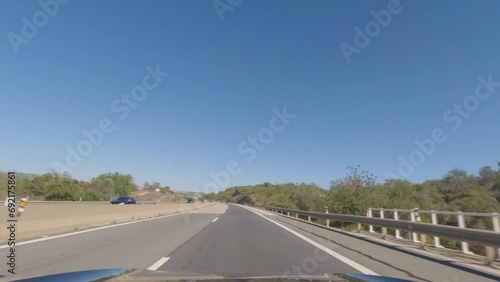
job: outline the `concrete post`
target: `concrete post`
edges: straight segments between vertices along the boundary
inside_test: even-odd
[[[367,213],[367,217],[371,218],[372,216],[372,208],[369,208]],[[374,233],[373,225],[369,225],[369,231],[370,233]]]
[[[382,233],[384,240],[387,236],[387,229],[386,227],[382,227]],[[384,209],[381,209],[380,214],[380,218],[383,219],[385,218]]]
[[[420,247],[421,249],[425,249],[426,243],[426,234],[422,233],[420,235],[419,233],[420,241]],[[421,218],[418,210],[416,210],[416,220],[417,222],[421,222]]]
[[[394,220],[399,220],[399,217],[398,210],[396,209],[393,210],[394,216]],[[399,239],[401,238],[400,234],[400,230],[396,229],[395,232],[395,236],[398,240]]]
[[[457,216],[458,226],[458,227],[462,228],[466,228],[464,217],[464,216],[462,212],[458,212]],[[472,254],[469,249],[469,246],[468,242],[461,242],[461,244],[462,252],[466,254]]]
[[[435,210],[432,210],[431,213],[431,223],[435,225],[438,225],[438,221],[437,214]],[[434,245],[435,247],[439,248],[443,248],[443,247],[440,243],[440,237],[436,236],[433,237]]]
[[[410,217],[411,221],[414,222],[416,221],[416,216],[418,212],[418,208],[416,208],[411,212]],[[417,233],[413,232],[412,231],[412,236],[413,242],[417,243],[419,242]]]
[[[329,227],[330,227],[330,219],[326,219],[326,226]],[[328,207],[325,207],[325,213],[328,214]]]
[[[500,228],[499,215],[498,213],[492,213],[492,221],[493,231],[496,232],[500,232]],[[500,258],[500,248],[498,248],[497,251],[497,257]]]

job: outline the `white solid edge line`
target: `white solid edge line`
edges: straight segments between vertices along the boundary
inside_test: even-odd
[[[379,274],[342,255],[337,253],[330,249],[320,244],[289,228],[262,215],[256,211],[251,208],[247,209],[251,211],[265,219],[275,224],[293,234],[307,242],[320,249],[339,260],[361,272],[368,275],[375,275],[379,276]]]
[[[214,222],[218,220],[218,218],[216,218],[211,222]]]
[[[156,262],[154,264],[147,268],[147,270],[150,270],[155,271],[160,267],[171,258],[169,257],[163,257],[161,258]]]
[[[183,212],[185,213],[179,213],[173,214],[157,217],[139,220],[110,225],[94,228],[75,232],[58,235],[37,239],[16,243],[15,247],[19,246],[34,243],[60,238],[91,232],[121,226],[137,223],[153,220],[180,215],[181,215],[188,212]],[[10,248],[12,246],[6,245],[1,245],[0,249]]]

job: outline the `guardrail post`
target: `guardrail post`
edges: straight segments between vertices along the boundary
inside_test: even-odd
[[[393,209],[394,216],[394,220],[399,220],[399,216],[398,211],[397,209]],[[396,229],[395,230],[395,238],[399,239],[401,238],[400,234],[400,230]]]
[[[493,266],[493,264],[495,257],[495,251],[493,247],[489,246],[485,246],[486,255],[487,261],[490,266]]]
[[[330,219],[327,218],[326,221],[326,226],[329,227],[330,225]],[[328,214],[328,208],[326,205],[325,209],[325,213]]]
[[[422,233],[419,234],[420,240],[420,247],[421,249],[425,249],[426,243],[426,234]],[[418,209],[416,209],[415,212],[416,220],[417,222],[421,222],[421,219],[420,214]]]
[[[287,214],[285,215],[290,216],[289,212],[288,211],[286,212]]]
[[[311,221],[311,216],[308,216],[308,221]]]
[[[493,231],[496,232],[500,233],[500,229],[499,214],[497,213],[492,213],[492,218],[491,216],[492,222]],[[497,255],[499,259],[500,257],[500,248],[497,249]]]
[[[297,213],[295,214],[295,218],[299,219],[297,218],[299,218],[299,214]]]
[[[459,211],[457,214],[458,227],[462,228],[466,228],[464,217],[463,213]],[[468,254],[472,254],[469,249],[469,245],[468,242],[461,242],[461,248],[463,253]]]
[[[384,240],[387,236],[387,229],[386,227],[382,227],[382,233]],[[385,218],[384,210],[383,207],[380,211],[380,218],[383,219]]]
[[[418,212],[418,208],[415,208],[410,214],[410,218],[412,222],[415,222],[416,220],[416,215]],[[417,233],[413,232],[412,231],[412,236],[413,242],[417,243],[419,242]]]
[[[438,221],[437,214],[435,210],[431,210],[431,223],[435,225],[438,225]],[[443,248],[443,247],[440,242],[440,237],[436,236],[433,237],[434,245],[435,247],[439,248]]]
[[[369,208],[367,213],[367,217],[371,218],[372,216],[372,208]],[[370,233],[374,233],[373,225],[369,225],[369,231]]]

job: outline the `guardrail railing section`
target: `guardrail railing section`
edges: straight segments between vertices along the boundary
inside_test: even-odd
[[[318,224],[324,224],[329,227],[335,222],[356,223],[358,232],[363,229],[373,233],[381,233],[383,238],[390,236],[402,240],[411,240],[424,248],[430,243],[437,248],[451,248],[456,249],[456,245],[465,254],[471,254],[484,255],[491,264],[495,258],[500,258],[500,215],[496,213],[457,212],[413,209],[397,209],[375,208],[369,208],[365,216],[358,216],[342,214],[323,213],[264,206],[255,206],[286,216]]]
[[[481,223],[474,225],[479,225],[486,228],[478,230],[490,230],[500,234],[500,214],[496,213],[485,213],[463,212],[459,211],[455,212],[447,211],[425,210],[421,210],[417,208],[411,209],[397,209],[371,208],[367,212],[367,217],[386,218],[390,218],[396,220],[404,220],[414,222],[420,222],[429,223],[434,225],[455,226],[461,228],[470,228],[467,223]],[[394,232],[394,237],[398,239],[408,239],[421,244],[421,240],[416,232],[408,233],[409,237],[401,237],[401,230],[395,229]],[[461,240],[460,245],[462,253],[467,254],[474,254],[471,250],[468,242],[462,241]],[[441,248],[447,248],[441,242],[441,238],[438,236],[433,236],[432,239],[434,247]],[[496,248],[496,254],[497,258],[500,258],[500,248]],[[375,233],[373,225],[369,225],[369,232]]]

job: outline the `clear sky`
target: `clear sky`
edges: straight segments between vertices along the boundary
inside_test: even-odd
[[[416,182],[441,177],[455,166],[475,174],[482,165],[496,166],[499,156],[500,87],[494,82],[480,87],[479,75],[500,82],[500,1],[401,1],[398,6],[390,1],[314,1],[222,0],[217,4],[219,15],[211,1],[73,1],[66,4],[41,0],[48,3],[44,10],[37,1],[0,1],[0,85],[2,128],[0,155],[0,170],[44,173],[57,162],[66,166],[67,148],[75,148],[83,141],[89,142],[82,131],[96,129],[106,117],[114,130],[104,135],[69,173],[76,178],[86,180],[105,172],[131,173],[138,184],[154,180],[180,190],[201,190],[212,181],[210,174],[225,170],[228,163],[237,165],[228,181],[219,175],[230,186],[262,183],[313,182],[327,189],[331,180],[343,177],[347,166],[358,165],[374,173],[382,182],[389,172]],[[148,95],[133,108],[119,99],[142,87],[149,66],[170,74],[160,82],[147,75]],[[271,121],[282,131],[275,131],[269,144],[252,146],[247,139],[261,132],[265,139]],[[413,170],[399,174],[400,156],[407,160],[413,152]],[[413,141],[431,138],[436,128],[435,141],[424,152]],[[378,15],[383,25],[370,23],[376,18],[370,11],[390,10],[391,20]],[[285,126],[272,110],[284,111],[294,116]],[[341,48],[341,42],[355,52],[346,58]],[[356,26],[364,33],[368,23],[371,35],[356,35]],[[461,113],[453,106],[464,104],[465,99],[469,105]]]

